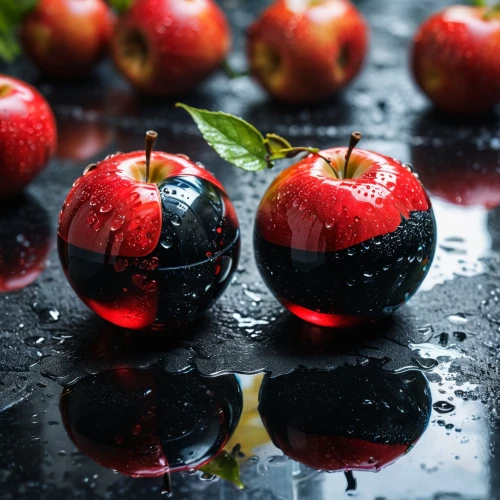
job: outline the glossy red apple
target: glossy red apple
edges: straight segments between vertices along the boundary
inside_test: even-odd
[[[47,164],[55,150],[57,139],[56,123],[51,108],[43,96],[35,89],[26,83],[11,77],[0,74],[0,198],[11,197],[21,192]]]
[[[379,318],[395,310],[415,293],[429,270],[436,246],[435,222],[430,202],[424,189],[411,170],[395,160],[376,153],[352,148],[356,141],[354,133],[350,148],[334,148],[311,155],[279,174],[263,196],[257,213],[254,236],[254,248],[258,268],[266,284],[281,303],[292,313],[309,322],[328,327],[347,327]]]
[[[224,14],[213,0],[136,0],[129,9],[119,19],[112,41],[112,54],[119,71],[138,89],[147,93],[167,96],[180,94],[190,91],[216,70],[226,56],[230,48],[230,30]]]
[[[77,77],[87,75],[107,49],[115,21],[113,13],[103,0],[39,0],[35,8],[26,18],[22,26],[21,37],[25,53],[44,73],[58,77]]]
[[[119,326],[134,329],[165,326],[176,322],[189,320],[205,312],[219,297],[228,285],[238,263],[239,253],[239,226],[235,211],[222,185],[208,172],[184,156],[150,151],[156,134],[149,132],[147,150],[113,155],[87,169],[83,176],[76,181],[63,206],[59,222],[59,255],[70,284],[85,304],[103,318]]]
[[[484,7],[473,7],[458,5],[449,7],[433,15],[423,23],[415,35],[411,62],[415,78],[418,84],[436,106],[447,111],[461,113],[488,111],[500,101],[500,60],[497,55],[500,48],[500,12]]]
[[[33,283],[44,270],[51,247],[51,227],[49,215],[37,199],[25,195],[0,203],[0,293],[6,293],[20,290]]]
[[[368,27],[364,18],[349,0],[277,0],[267,9],[249,29],[247,49],[251,73],[273,97],[286,102],[295,103],[304,103],[318,101],[330,96],[349,83],[359,72],[368,48]]]

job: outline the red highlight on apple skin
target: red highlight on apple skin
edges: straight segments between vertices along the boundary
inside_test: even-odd
[[[55,77],[70,78],[86,76],[107,50],[115,22],[115,17],[111,10],[103,0],[39,0],[35,8],[27,17],[22,25],[21,38],[25,53],[41,71]]]
[[[458,5],[449,7],[431,16],[421,25],[414,38],[411,60],[411,66],[417,83],[423,91],[437,107],[449,112],[458,113],[474,113],[487,111],[500,101],[500,62],[498,55],[500,44],[500,12],[488,14],[488,8]]]
[[[267,9],[261,15],[249,29],[247,50],[251,73],[274,98],[288,103],[305,103],[319,101],[331,96],[350,83],[360,71],[368,49],[369,30],[366,21],[353,4],[347,0],[277,0]]]
[[[131,84],[142,92],[155,95],[170,96],[186,93],[193,89],[217,69],[228,54],[231,43],[230,29],[224,14],[213,0],[138,0],[120,17],[112,39],[111,49],[113,58],[118,69]]]
[[[49,105],[45,99],[36,89],[22,81],[5,75],[0,75],[0,171],[2,179],[0,186],[0,199],[12,197],[20,193],[37,175],[47,164],[55,151],[57,142],[57,134],[55,118]]]

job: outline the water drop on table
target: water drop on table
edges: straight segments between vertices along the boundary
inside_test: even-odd
[[[446,401],[439,401],[433,404],[433,409],[437,411],[438,413],[443,414],[449,413],[455,410],[455,406],[450,403]]]

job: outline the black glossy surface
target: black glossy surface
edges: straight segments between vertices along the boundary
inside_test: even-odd
[[[391,313],[413,296],[431,267],[436,245],[436,230],[434,216],[431,210],[426,212],[412,212],[408,220],[402,218],[400,226],[394,232],[371,239],[337,252],[324,252],[289,248],[269,242],[255,229],[254,236],[254,251],[258,269],[265,283],[278,299],[322,314],[347,315],[361,319],[377,319]]]
[[[497,500],[500,489],[499,375],[500,271],[497,252],[500,248],[500,209],[454,206],[433,198],[438,230],[438,246],[435,261],[420,291],[391,318],[374,328],[333,335],[287,316],[262,283],[252,259],[252,226],[258,201],[275,174],[272,170],[249,175],[229,167],[205,145],[188,116],[166,101],[141,98],[132,92],[106,61],[89,80],[69,84],[45,79],[23,60],[0,70],[31,81],[48,97],[58,117],[66,147],[28,191],[49,214],[54,235],[58,213],[69,189],[86,164],[119,150],[143,149],[144,131],[153,128],[160,133],[157,149],[185,154],[202,163],[222,181],[235,205],[242,229],[242,254],[239,269],[222,299],[204,316],[189,327],[145,338],[104,324],[83,306],[63,277],[55,250],[50,254],[46,270],[34,284],[17,293],[0,295],[0,497],[8,499],[119,498],[142,499],[160,496],[161,479],[135,479],[113,474],[76,450],[64,431],[57,405],[62,386],[82,377],[118,367],[145,368],[155,363],[173,373],[194,365],[207,375],[222,371],[287,373],[300,366],[327,369],[381,360],[386,371],[424,367],[434,403],[450,402],[456,409],[444,414],[433,408],[429,425],[419,442],[408,454],[377,474],[357,472],[357,498],[364,500],[385,499],[395,500],[450,499]],[[288,107],[272,103],[249,78],[229,81],[220,73],[183,101],[195,106],[223,110],[243,116],[264,132],[279,132],[295,143],[321,147],[344,146],[351,132],[360,128],[364,135],[362,146],[409,162],[415,152],[430,156],[435,167],[430,172],[439,183],[437,163],[467,156],[468,161],[456,163],[458,176],[466,176],[478,161],[481,172],[500,151],[500,122],[496,113],[473,120],[444,119],[429,111],[428,103],[413,86],[407,67],[408,41],[419,22],[447,1],[357,2],[372,27],[372,49],[366,69],[352,87],[322,105],[306,108]],[[242,461],[242,475],[247,488],[242,493],[225,481],[207,481],[182,473],[172,477],[175,499],[328,500],[345,496],[346,482],[343,474],[321,474],[283,459],[260,426],[255,403],[259,382],[243,378],[246,407],[233,440],[245,443],[245,456],[256,455],[260,461]],[[244,69],[242,34],[264,2],[240,2],[224,0],[220,2],[230,17],[235,31],[235,49],[231,61],[237,69]]]

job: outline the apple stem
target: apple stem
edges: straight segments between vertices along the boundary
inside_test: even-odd
[[[354,149],[361,139],[363,135],[359,132],[353,132],[350,139],[347,153],[345,157],[345,161],[343,173],[343,179],[347,178],[348,166],[351,155]]]
[[[151,130],[146,133],[146,143],[145,147],[146,163],[146,182],[149,182],[150,172],[150,162],[153,146],[158,136],[157,132]]]

